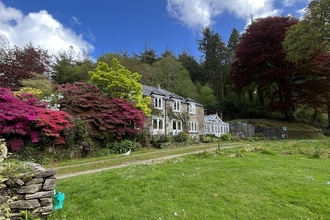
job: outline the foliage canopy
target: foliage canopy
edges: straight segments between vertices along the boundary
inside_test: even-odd
[[[34,47],[31,43],[26,45],[23,49],[16,46],[14,48],[4,49],[0,50],[0,55],[1,59],[0,66],[0,83],[0,87],[9,88],[17,90],[21,87],[20,81],[24,79],[33,78],[33,73],[38,74],[43,74],[47,75],[50,73],[50,69],[51,57],[46,50],[39,48]]]
[[[297,23],[297,19],[290,17],[269,17],[265,18],[260,18],[251,23],[241,37],[236,52],[236,61],[232,64],[231,77],[236,91],[240,91],[244,88],[251,87],[262,96],[266,96],[270,99],[269,106],[272,110],[282,111],[285,115],[287,120],[293,120],[296,102],[298,102],[297,91],[293,89],[297,84],[298,79],[296,77],[293,64],[285,59],[285,54],[282,47],[282,43],[284,39],[287,28]]]
[[[142,84],[138,82],[142,76],[135,72],[133,73],[128,70],[123,66],[122,66],[116,58],[112,60],[113,64],[110,68],[106,63],[102,62],[98,62],[96,67],[94,71],[88,71],[91,76],[91,82],[98,88],[103,92],[108,94],[114,98],[118,98],[133,102],[141,110],[148,116],[149,116],[152,110],[148,107],[150,103],[150,97],[143,97],[142,88]]]

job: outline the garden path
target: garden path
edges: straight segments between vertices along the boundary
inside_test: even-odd
[[[213,148],[198,150],[191,151],[187,153],[183,153],[172,155],[165,156],[161,157],[157,157],[152,159],[143,160],[136,162],[124,162],[118,165],[116,165],[104,167],[97,169],[92,169],[79,172],[77,172],[66,174],[62,174],[56,175],[57,179],[62,179],[83,175],[99,172],[112,169],[120,168],[133,165],[142,164],[148,164],[155,163],[169,159],[186,155],[200,153],[207,151],[213,151],[217,148]],[[90,164],[101,163],[115,158],[109,158],[111,159],[96,161],[83,163],[65,166],[59,167],[56,169],[62,168],[66,168]],[[243,145],[238,145],[222,147],[221,149],[228,148],[230,148],[242,146],[246,146],[249,144],[245,144]],[[119,155],[122,156],[124,155]]]

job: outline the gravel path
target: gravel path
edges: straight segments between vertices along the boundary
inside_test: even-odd
[[[207,151],[212,151],[216,150],[214,148],[212,149],[203,150],[193,151],[188,153],[172,155],[170,156],[160,157],[153,159],[145,160],[137,162],[128,162],[118,165],[106,167],[98,169],[89,170],[80,172],[73,173],[60,175],[56,175],[57,177],[57,179],[63,179],[77,176],[82,175],[89,174],[97,172],[119,168],[120,168],[133,165],[142,164],[149,164],[154,162],[168,159],[178,157],[185,155],[200,153]],[[84,163],[84,165],[87,164],[98,163],[103,161],[98,161],[96,162],[92,162]],[[228,148],[238,147],[237,145],[235,146],[224,147],[221,149]],[[67,166],[68,167],[72,167],[81,165],[80,163],[79,165],[75,165]],[[241,146],[243,145],[238,145]]]

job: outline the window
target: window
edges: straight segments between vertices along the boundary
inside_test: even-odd
[[[153,118],[152,123],[153,130],[153,134],[159,134],[159,133],[163,134],[164,132],[164,118]]]
[[[174,100],[173,107],[173,111],[180,111],[180,101]]]
[[[190,103],[189,106],[189,113],[192,114],[196,114],[196,104],[194,103]]]
[[[176,120],[174,120],[172,121],[173,135],[175,135],[181,132],[182,130],[182,121]]]
[[[198,132],[198,123],[196,122],[189,122],[189,132]]]
[[[162,109],[162,98],[160,97],[155,97],[154,100],[154,107],[158,109]]]

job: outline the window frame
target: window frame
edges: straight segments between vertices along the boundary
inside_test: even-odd
[[[163,134],[165,127],[165,118],[159,117],[152,117],[152,125],[151,123],[153,134],[157,134],[160,130]],[[155,123],[154,123],[156,120],[156,126],[155,128]],[[161,125],[163,127],[160,127],[160,123]]]
[[[181,106],[181,101],[179,100],[173,99],[173,111],[176,112],[180,112]]]
[[[198,133],[198,122],[194,121],[189,121],[189,132],[194,133]]]
[[[196,103],[189,103],[189,114],[196,114]]]
[[[179,120],[177,120],[173,119],[172,122],[172,133],[175,134],[173,135],[178,134],[183,131],[183,121]]]
[[[153,99],[154,103],[152,104],[154,104],[154,108],[157,109],[161,109],[162,111],[163,107],[163,97],[159,96],[154,96]]]

